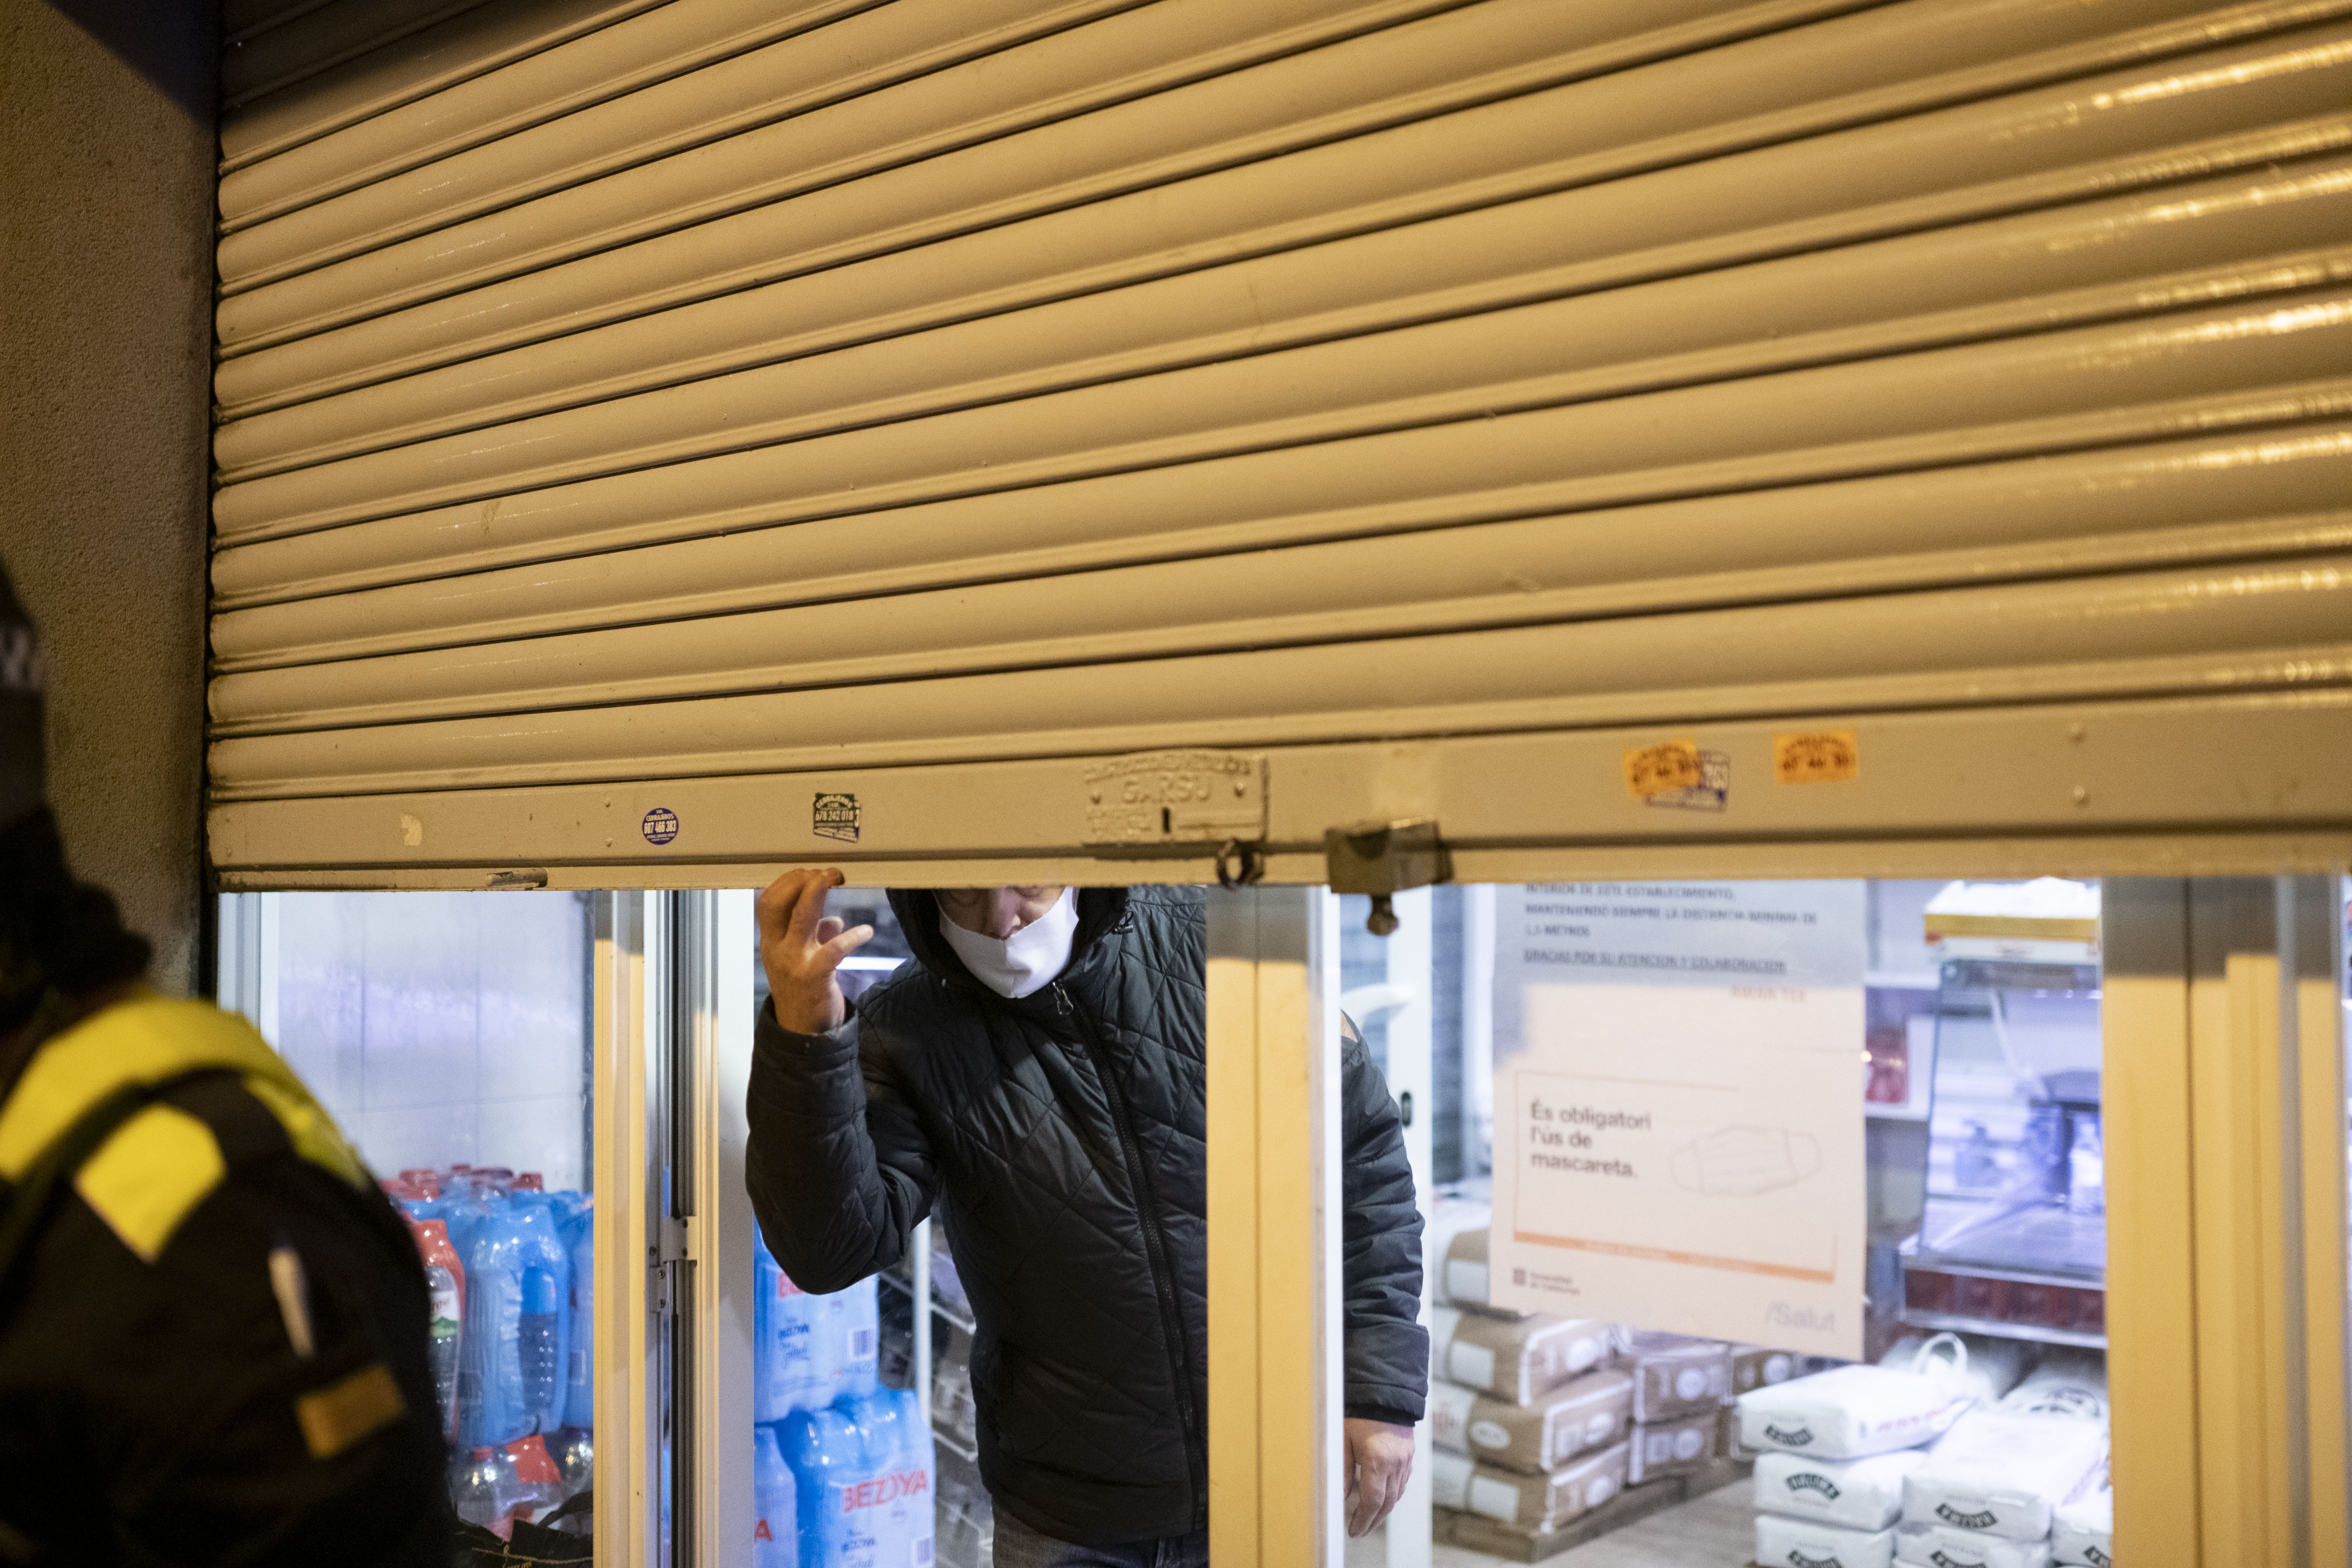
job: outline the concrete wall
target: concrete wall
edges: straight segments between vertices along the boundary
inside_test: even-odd
[[[49,794],[79,873],[114,890],[131,924],[155,941],[157,984],[184,991],[194,976],[199,942],[204,577],[207,510],[215,59],[213,5],[199,0],[0,0],[0,552],[44,633],[49,680]]]

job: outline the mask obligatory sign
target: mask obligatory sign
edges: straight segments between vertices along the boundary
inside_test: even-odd
[[[1863,1075],[1867,905],[1860,881],[1538,884],[1497,889],[1495,1211],[1488,1247],[1495,1304],[1853,1358],[1860,1356],[1865,1221]]]

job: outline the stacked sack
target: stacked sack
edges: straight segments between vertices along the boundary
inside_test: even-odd
[[[1620,1331],[1613,1363],[1634,1379],[1627,1484],[1632,1487],[1702,1470],[1718,1456],[1723,1406],[1732,1394],[1734,1348],[1724,1342],[1669,1333],[1629,1329]]]
[[[2048,1568],[2058,1513],[2071,1505],[2090,1503],[2106,1453],[2105,1388],[2088,1360],[2054,1359],[2028,1379],[2028,1348],[2005,1340],[1969,1342],[1944,1334],[1900,1344],[1877,1366],[1848,1365],[1738,1396],[1740,1441],[1756,1451],[1757,1562],[1769,1568]]]
[[[1440,1508],[1482,1516],[1507,1531],[1530,1538],[1546,1535],[1608,1500],[1626,1484],[1631,1456],[1626,1437],[1635,1382],[1627,1372],[1604,1366],[1615,1344],[1614,1330],[1603,1322],[1517,1312],[1491,1305],[1486,1253],[1489,1212],[1484,1205],[1447,1201],[1432,1216],[1433,1293],[1431,1425],[1433,1500]]]
[[[1968,1376],[1968,1350],[1955,1336],[1940,1336],[1897,1365],[1844,1365],[1740,1394],[1736,1397],[1739,1444],[1755,1454],[1756,1560],[1766,1568],[1889,1568],[1895,1560],[1895,1527],[1903,1516],[1905,1481],[1927,1459],[1926,1447],[1942,1436],[1978,1400]]]
[[[2076,1561],[2110,1563],[2112,1499],[2104,1487],[2109,1439],[2104,1373],[2091,1357],[2066,1352],[2052,1356],[1995,1405],[1965,1414],[1905,1481],[1903,1517],[1896,1542],[1896,1562],[1930,1568],[2042,1568],[2058,1560],[2061,1517],[2075,1521],[2065,1549],[2097,1553]]]

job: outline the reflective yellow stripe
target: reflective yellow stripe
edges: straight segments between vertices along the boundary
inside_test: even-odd
[[[143,991],[131,999],[103,1010],[45,1044],[0,1110],[0,1177],[14,1181],[88,1109],[124,1085],[156,1083],[194,1070],[215,1068],[239,1072],[246,1087],[280,1121],[298,1153],[358,1186],[370,1180],[355,1153],[289,1068],[244,1018],[203,1001],[180,1001]]]
[[[313,1458],[328,1459],[402,1415],[405,1405],[395,1380],[383,1363],[375,1363],[330,1387],[304,1394],[295,1400],[296,1417]]]
[[[77,1193],[143,1262],[153,1263],[188,1214],[222,1181],[227,1168],[214,1133],[204,1121],[173,1107],[160,1104],[148,1107],[122,1124],[82,1166],[74,1183]]]

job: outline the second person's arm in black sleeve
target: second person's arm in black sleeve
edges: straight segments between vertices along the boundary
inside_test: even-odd
[[[828,1034],[802,1035],[782,1028],[765,1005],[757,1018],[748,1101],[747,1188],[769,1251],[796,1285],[812,1293],[835,1292],[895,1263],[904,1252],[912,1226],[929,1213],[937,1182],[923,1135],[878,1049],[860,1049],[858,1021],[854,1016]]]
[[[1343,1027],[1341,1083],[1345,1415],[1410,1426],[1423,1415],[1428,1381],[1428,1336],[1418,1321],[1423,1279],[1421,1219],[1399,1111],[1351,1023]]]

